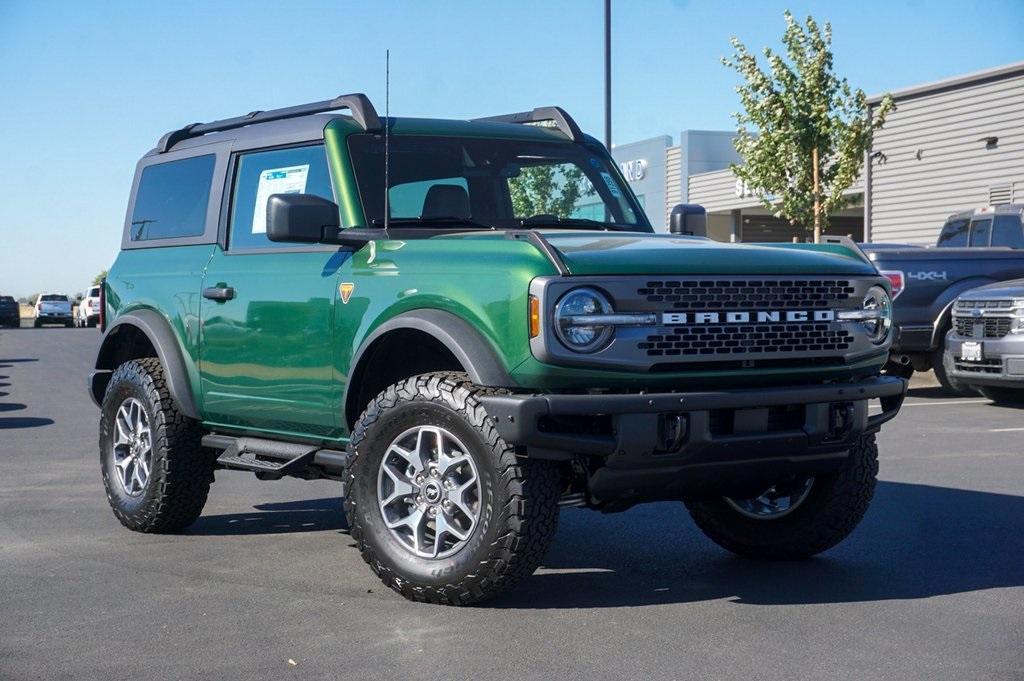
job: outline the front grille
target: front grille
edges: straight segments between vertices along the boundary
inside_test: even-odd
[[[954,321],[957,335],[967,338],[978,338],[999,339],[1010,333],[1012,320],[1007,317],[991,317],[983,318],[961,317],[957,316]]]
[[[1009,309],[1013,307],[1013,300],[958,300],[956,304],[956,310],[986,309]]]
[[[962,372],[986,374],[998,374],[1002,373],[1002,363],[1000,359],[988,359],[980,362],[965,362],[957,360],[954,364],[957,371]]]
[[[827,308],[839,301],[846,301],[855,291],[850,281],[834,279],[738,280],[681,280],[650,280],[637,289],[637,296],[650,303],[669,303],[673,309],[728,310],[734,309],[753,310],[771,310]]]
[[[801,324],[774,324],[762,326],[707,325],[667,328],[648,336],[636,346],[650,357],[691,356],[711,356],[771,353],[792,353],[822,351],[847,351],[853,341],[853,335],[844,330],[832,330],[829,323],[805,323]]]

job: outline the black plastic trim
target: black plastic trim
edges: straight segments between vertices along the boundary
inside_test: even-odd
[[[584,135],[575,120],[563,109],[557,106],[536,107],[531,111],[520,112],[481,118],[473,119],[474,122],[483,122],[525,124],[550,121],[554,123],[556,128],[574,142],[581,144],[584,140]]]
[[[407,329],[422,331],[439,341],[452,353],[469,375],[472,382],[478,385],[494,387],[514,387],[515,385],[497,354],[486,340],[466,321],[451,313],[435,309],[424,308],[403,313],[381,324],[362,342],[350,365],[349,376],[356,376],[361,362],[375,342],[390,332]],[[343,404],[348,405],[350,390],[357,389],[350,380],[346,385]],[[356,409],[362,409],[363,405],[359,405]]]
[[[96,370],[90,378],[90,394],[95,404],[100,405],[111,372],[116,368],[111,361],[117,334],[127,325],[138,329],[147,337],[154,348],[164,370],[168,390],[182,413],[190,418],[197,419],[201,418],[193,397],[187,369],[178,340],[166,319],[153,310],[137,310],[126,313],[113,322],[103,337],[95,366]]]
[[[172,149],[174,145],[188,139],[201,136],[208,133],[225,131],[259,123],[295,118],[342,109],[348,109],[356,123],[365,131],[381,130],[381,122],[374,107],[367,96],[362,93],[352,93],[328,100],[265,111],[254,111],[241,116],[205,123],[193,123],[167,133],[161,137],[157,145],[157,153],[164,153]]]
[[[719,409],[757,409],[775,406],[802,405],[823,405],[849,402],[861,405],[862,424],[857,427],[860,432],[873,432],[897,414],[907,389],[907,382],[899,377],[879,376],[859,382],[819,385],[682,393],[632,394],[568,394],[484,396],[480,398],[502,438],[508,443],[537,449],[547,456],[557,453],[581,453],[607,456],[615,453],[650,454],[656,447],[657,433],[656,420],[662,414],[686,414],[692,423],[706,423],[709,411]],[[616,423],[615,432],[608,435],[552,432],[541,427],[543,417],[610,415]],[[882,399],[883,413],[867,417],[867,399]],[[764,443],[779,437],[791,437],[793,433],[761,433],[756,436]],[[843,449],[843,443],[837,443],[835,449]]]

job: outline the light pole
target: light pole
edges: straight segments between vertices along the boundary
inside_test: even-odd
[[[605,53],[604,66],[604,73],[605,85],[604,89],[605,131],[605,145],[610,153],[612,145],[611,112],[611,0],[604,0],[604,49]]]

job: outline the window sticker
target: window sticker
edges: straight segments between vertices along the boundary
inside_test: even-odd
[[[600,174],[606,185],[613,196],[617,199],[622,199],[622,194],[620,188],[608,172],[601,172]]]
[[[269,197],[274,194],[301,194],[305,193],[309,168],[308,164],[295,166],[264,170],[260,175],[256,196],[252,225],[252,233],[266,233],[266,211]]]

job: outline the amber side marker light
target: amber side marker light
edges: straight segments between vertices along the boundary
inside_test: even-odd
[[[530,338],[536,338],[540,332],[540,300],[535,296],[531,295],[529,298],[529,332]]]

